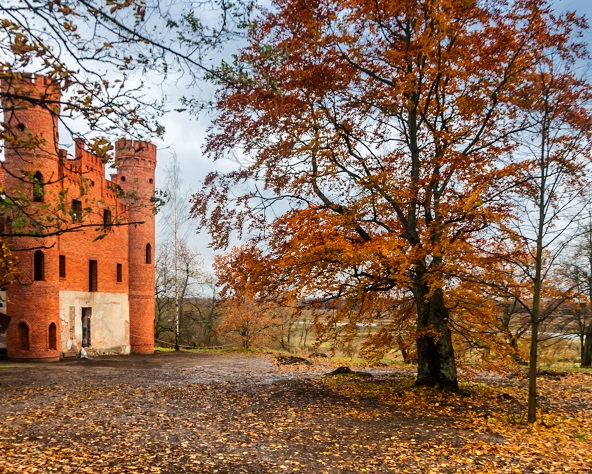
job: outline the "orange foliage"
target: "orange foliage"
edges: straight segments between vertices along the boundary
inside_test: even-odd
[[[194,213],[210,231],[215,247],[225,247],[233,230],[245,237],[260,254],[244,271],[254,275],[252,291],[292,300],[334,305],[336,322],[347,321],[342,328],[350,329],[379,314],[386,322],[377,338],[391,350],[399,324],[415,326],[418,356],[418,384],[457,387],[456,368],[451,329],[460,329],[467,336],[481,335],[490,340],[496,322],[482,282],[495,276],[492,271],[501,238],[492,239],[491,225],[502,226],[514,212],[505,193],[514,188],[522,163],[513,159],[516,135],[529,125],[529,98],[541,51],[552,47],[573,58],[583,53],[570,39],[583,24],[571,14],[556,18],[545,0],[511,0],[492,3],[460,0],[340,1],[276,0],[274,12],[262,16],[234,65],[225,64],[218,72],[224,79],[218,94],[218,116],[206,150],[216,159],[237,151],[244,159],[236,171],[208,176],[203,191],[194,196]],[[223,278],[224,283],[240,291],[238,268],[230,257],[224,266],[233,277]]]

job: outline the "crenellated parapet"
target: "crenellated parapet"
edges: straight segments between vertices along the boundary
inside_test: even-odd
[[[122,138],[115,143],[115,168],[120,169],[129,167],[140,166],[150,168],[154,168],[156,164],[157,147],[153,144],[145,141],[133,140]]]
[[[61,89],[60,84],[50,78],[45,76],[26,73],[19,73],[11,72],[0,76],[0,96],[3,100],[3,107],[10,106],[7,108],[18,109],[35,107],[41,105],[50,110],[55,114],[59,114],[60,109]]]

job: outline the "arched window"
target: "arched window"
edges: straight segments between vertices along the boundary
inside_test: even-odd
[[[146,254],[145,258],[146,264],[151,264],[152,262],[152,251],[151,244],[149,243],[147,244],[146,245]]]
[[[41,250],[37,250],[34,255],[34,280],[39,281],[44,280],[44,255]]]
[[[25,350],[25,351],[29,350],[29,327],[25,322],[20,322],[17,328],[18,346],[18,350]]]
[[[43,175],[38,170],[33,177],[33,201],[38,202],[43,202],[44,198],[44,186]]]
[[[56,325],[53,321],[49,326],[48,333],[48,342],[49,350],[56,350],[57,348],[57,330]]]

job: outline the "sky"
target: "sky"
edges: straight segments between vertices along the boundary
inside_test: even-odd
[[[176,154],[182,174],[183,184],[188,196],[200,188],[200,183],[210,171],[229,169],[231,164],[219,162],[214,163],[204,155],[203,148],[208,127],[210,123],[210,117],[205,114],[197,118],[185,112],[180,113],[172,111],[164,115],[161,121],[166,130],[163,139],[156,141],[158,148],[158,162],[156,174],[156,188],[163,188],[166,180],[166,171],[172,161],[172,153]],[[193,228],[189,234],[189,241],[191,246],[203,255],[205,271],[210,271],[215,253],[208,246],[210,239],[205,231],[198,233],[197,224],[194,220],[188,224]],[[554,0],[554,5],[558,12],[574,10],[588,18],[592,25],[592,0]],[[173,109],[178,106],[178,100],[186,91],[185,87],[177,85],[169,88],[167,92],[169,109]],[[157,216],[157,243],[163,240],[163,228],[162,216]],[[586,39],[592,51],[592,29],[586,33]],[[201,94],[209,94],[206,85]]]

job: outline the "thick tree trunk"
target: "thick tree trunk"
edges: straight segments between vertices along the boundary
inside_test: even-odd
[[[584,345],[582,350],[581,359],[581,368],[588,367],[592,367],[592,321],[587,328]]]
[[[417,285],[414,290],[415,298],[418,314],[418,336],[417,340],[418,374],[416,385],[421,386],[439,387],[454,390],[458,388],[458,383],[456,366],[451,333],[448,323],[449,312],[444,303],[443,292],[440,288],[429,296],[429,289],[424,285]]]

